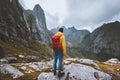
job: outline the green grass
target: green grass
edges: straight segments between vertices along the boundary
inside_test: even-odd
[[[39,41],[35,41],[35,40],[30,42],[18,39],[7,39],[9,40],[5,41],[0,40],[0,46],[1,44],[4,50],[4,56],[10,56],[15,57],[19,60],[16,61],[21,62],[26,62],[37,61],[41,61],[43,59],[47,59],[52,58],[52,51],[47,45],[43,44],[42,45]],[[26,58],[27,56],[35,56],[40,57],[35,59],[36,60],[31,60]],[[17,57],[20,55],[24,55],[25,57],[25,58],[21,58]]]

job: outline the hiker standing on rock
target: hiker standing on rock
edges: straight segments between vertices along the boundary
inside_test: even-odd
[[[52,37],[52,47],[54,51],[54,57],[53,70],[55,76],[56,74],[56,67],[58,70],[58,77],[62,76],[64,73],[62,71],[63,64],[62,63],[63,59],[63,55],[66,56],[66,42],[65,37],[63,33],[63,28],[60,28],[58,32],[53,36]],[[57,64],[57,60],[58,62],[58,67]]]

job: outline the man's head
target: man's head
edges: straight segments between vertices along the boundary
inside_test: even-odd
[[[63,34],[63,28],[59,28],[59,32],[62,32]]]

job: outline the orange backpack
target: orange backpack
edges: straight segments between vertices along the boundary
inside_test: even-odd
[[[55,34],[56,35],[52,36],[52,48],[55,50],[62,50],[62,44],[60,42],[61,35]]]

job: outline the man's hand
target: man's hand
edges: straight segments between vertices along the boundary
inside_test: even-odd
[[[66,58],[66,56],[67,56],[65,51],[63,51],[64,58]]]
[[[64,58],[66,58],[66,56],[68,55],[64,54]]]

